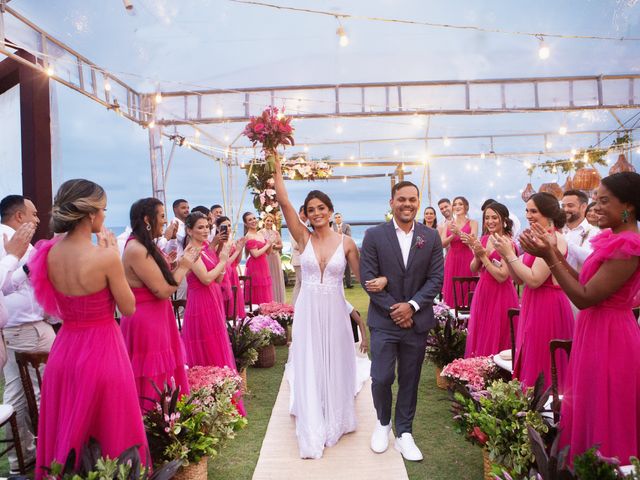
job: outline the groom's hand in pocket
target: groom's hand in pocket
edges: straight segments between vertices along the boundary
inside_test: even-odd
[[[395,324],[402,328],[410,328],[413,324],[412,318],[414,311],[409,303],[404,302],[402,303],[398,303],[391,306],[390,315]]]

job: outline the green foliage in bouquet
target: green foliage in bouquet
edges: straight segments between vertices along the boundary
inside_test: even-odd
[[[251,366],[257,361],[259,349],[270,344],[270,335],[266,332],[255,332],[251,330],[250,325],[253,318],[247,317],[227,325],[228,333],[230,340],[236,363],[236,367],[239,372]]]
[[[181,466],[181,461],[174,460],[155,468],[151,475],[149,469],[142,465],[139,453],[139,446],[133,446],[124,451],[115,459],[103,456],[101,446],[95,438],[91,437],[87,444],[83,445],[79,462],[76,468],[76,453],[74,449],[70,451],[63,465],[54,461],[46,470],[45,479],[51,480],[170,480]]]
[[[179,389],[165,384],[163,391],[157,389],[160,399],[155,408],[148,411],[144,417],[144,422],[151,455],[155,462],[178,460],[184,465],[198,462],[204,457],[212,457],[216,455],[221,445],[225,440],[234,438],[236,431],[244,427],[247,422],[238,412],[232,401],[233,395],[237,392],[239,385],[230,380],[209,388],[201,388],[181,397]]]
[[[464,325],[464,321],[456,318],[446,309],[442,309],[436,316],[437,324],[431,331],[427,339],[426,357],[439,368],[442,368],[456,359],[464,356],[467,335],[467,331]]]

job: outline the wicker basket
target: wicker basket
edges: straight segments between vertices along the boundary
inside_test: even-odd
[[[494,480],[495,476],[491,474],[492,466],[489,456],[488,451],[485,449],[482,450],[483,457],[484,479],[487,480]]]
[[[187,466],[182,466],[174,476],[174,480],[207,480],[207,474],[208,458],[204,457],[197,463],[191,463]]]
[[[275,365],[276,357],[276,352],[274,344],[270,344],[258,350],[258,358],[254,366],[260,368],[270,368]]]
[[[276,336],[273,340],[273,345],[278,346],[283,346],[287,345],[287,335],[283,335],[285,336]],[[285,330],[286,332],[286,328],[285,326]]]
[[[247,385],[247,371],[248,370],[244,369],[240,372],[240,375],[242,380],[242,384],[240,388],[240,392],[243,394],[247,393],[248,390]]]
[[[438,388],[446,390],[448,389],[450,385],[450,381],[446,378],[441,376],[441,368],[437,367],[436,368],[435,374],[436,378],[436,384]]]

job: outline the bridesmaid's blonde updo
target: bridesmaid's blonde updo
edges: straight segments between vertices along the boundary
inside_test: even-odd
[[[54,199],[51,218],[51,228],[54,233],[63,233],[72,231],[82,220],[90,214],[98,212],[105,205],[105,191],[101,186],[91,181],[84,179],[73,179],[65,182],[61,185]]]

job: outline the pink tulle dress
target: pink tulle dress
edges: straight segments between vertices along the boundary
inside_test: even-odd
[[[510,329],[508,314],[508,309],[518,307],[518,296],[512,281],[509,277],[503,282],[499,282],[482,266],[480,273],[480,278],[476,286],[472,300],[465,354],[465,358],[492,355],[498,353],[503,350],[511,348]],[[502,261],[499,251],[495,250],[489,256],[489,260]],[[486,235],[481,238],[481,243],[485,249],[489,237]]]
[[[462,242],[459,236],[455,235],[451,241],[450,246],[445,258],[444,271],[443,294],[443,301],[452,308],[455,304],[454,291],[452,278],[466,276],[466,277],[473,276],[470,268],[470,264],[474,256],[470,248]],[[471,221],[467,222],[460,231],[469,234],[471,233]],[[466,298],[468,291],[465,289],[458,298]],[[450,231],[447,227],[446,234],[447,237],[451,235]]]
[[[132,288],[136,301],[136,310],[132,316],[123,316],[121,320],[121,328],[134,373],[140,404],[143,411],[153,408],[157,399],[157,394],[154,388],[153,383],[162,391],[164,383],[171,385],[173,380],[183,394],[189,394],[189,387],[185,369],[185,364],[180,337],[170,299],[161,299],[157,297],[146,287]]]
[[[251,300],[253,304],[269,303],[273,301],[273,297],[270,272],[267,255],[263,254],[256,258],[249,254],[246,264],[246,275],[251,277]],[[245,243],[248,250],[255,249],[260,249],[264,247],[267,242],[250,239]],[[247,294],[245,291],[245,298],[247,298]]]
[[[242,289],[240,285],[239,278],[237,270],[237,266],[240,260],[240,256],[239,255],[233,263],[227,263],[225,270],[225,275],[221,285],[223,297],[226,309],[226,313],[228,317],[236,316],[234,317],[244,318],[245,314],[244,297]],[[236,250],[236,246],[233,246],[229,254],[230,256],[234,254]],[[233,287],[236,286],[235,300],[233,296]],[[217,256],[214,251],[213,254]]]
[[[573,341],[561,410],[560,428],[562,446],[570,445],[570,458],[582,453],[596,444],[603,455],[618,457],[624,465],[629,463],[629,457],[639,455],[640,448],[640,330],[631,309],[633,297],[640,288],[640,266],[619,290],[598,304],[579,312]],[[593,277],[604,262],[613,259],[627,259],[640,256],[640,234],[629,232],[615,234],[606,229],[592,240],[593,252],[586,260],[580,273],[579,282],[584,285]]]
[[[187,275],[187,304],[185,309],[182,336],[189,366],[213,366],[222,367],[227,366],[237,371],[234,357],[226,326],[226,318],[224,312],[224,302],[220,284],[214,281],[206,286],[190,271]],[[203,249],[200,257],[204,263],[207,271],[212,271],[219,262],[209,249]],[[238,399],[237,406],[240,413],[245,416],[245,411],[241,400]]]
[[[121,332],[114,318],[115,302],[108,288],[89,295],[79,296],[68,296],[56,291],[48,277],[47,258],[50,250],[61,237],[48,241],[40,241],[29,262],[30,276],[36,298],[47,313],[62,319],[63,323],[49,354],[42,385],[36,461],[36,479],[44,478],[42,467],[47,467],[54,461],[64,464],[70,450],[75,448],[78,463],[82,446],[92,437],[100,443],[103,455],[114,458],[131,446],[139,445],[141,459],[145,464],[149,453],[132,369]]]
[[[525,286],[523,292],[516,339],[516,350],[513,377],[518,379],[527,387],[533,387],[541,371],[545,374],[545,387],[551,386],[551,372],[550,341],[555,339],[566,340],[572,339],[574,327],[574,318],[568,298],[559,286],[554,284],[550,274],[541,286],[535,289]],[[566,375],[568,361],[566,355],[560,351],[557,355],[556,362],[558,369],[558,385],[561,393],[564,389],[564,379]],[[526,266],[531,267],[536,257],[525,253],[522,261]]]

